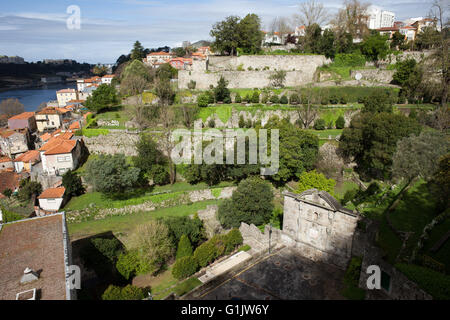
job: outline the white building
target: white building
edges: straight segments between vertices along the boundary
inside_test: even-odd
[[[65,189],[64,187],[60,187],[58,188],[51,188],[44,190],[38,197],[40,210],[41,209],[45,211],[44,215],[46,213],[58,212],[62,205],[63,204]]]
[[[395,13],[388,11],[382,10],[382,8],[375,6],[370,6],[367,11],[368,17],[369,15],[368,22],[368,28],[371,29],[376,29],[389,27],[393,27],[394,25],[395,17]]]
[[[101,82],[102,84],[106,84],[111,85],[111,83],[113,79],[116,76],[114,75],[106,75],[101,78]]]

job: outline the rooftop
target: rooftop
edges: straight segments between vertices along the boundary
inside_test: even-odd
[[[0,300],[15,300],[17,293],[29,290],[35,288],[39,291],[40,300],[62,300],[66,299],[65,265],[64,242],[64,214],[59,213],[42,217],[17,221],[12,223],[4,224],[0,233]],[[23,275],[26,268],[30,268],[39,273],[39,279],[28,283],[20,284],[20,280]]]
[[[38,197],[38,199],[45,199],[62,198],[65,192],[65,188],[63,187],[60,187],[56,188],[50,188],[43,191]]]
[[[23,112],[23,113],[16,115],[8,119],[11,120],[19,120],[28,119],[34,116],[34,112]]]
[[[31,150],[24,153],[18,157],[13,161],[18,162],[35,162],[39,161],[40,157],[40,155],[39,151],[35,150]]]

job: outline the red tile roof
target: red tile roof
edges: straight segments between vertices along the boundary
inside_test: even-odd
[[[74,89],[66,88],[68,89],[63,89],[56,92],[58,93],[74,93],[77,91]]]
[[[21,220],[10,224],[4,225],[0,233],[0,300],[15,300],[17,293],[29,290],[35,288],[39,291],[40,300],[66,300],[66,294],[64,240],[63,228],[64,222],[64,214],[54,214],[47,216],[38,218]],[[26,267],[36,271],[40,270],[39,279],[30,283],[20,284],[20,280]]]
[[[77,130],[81,128],[80,125],[79,121],[75,121],[77,122],[73,122],[69,127],[70,130]]]
[[[159,52],[153,52],[148,55],[152,56],[167,55],[172,55],[172,53],[170,53],[161,51]]]
[[[31,150],[24,153],[15,159],[14,162],[30,162],[30,161],[34,163],[40,160],[40,154],[38,150]]]
[[[28,119],[34,116],[34,112],[23,112],[23,113],[16,115],[8,119],[11,120],[19,120]]]
[[[13,161],[12,160],[11,158],[7,157],[1,157],[0,159],[0,163],[9,162]]]
[[[64,154],[71,153],[72,151],[75,147],[77,143],[77,140],[68,140],[58,139],[55,143],[51,144],[47,150],[45,151],[44,155],[49,155]],[[51,143],[52,142],[48,142],[47,144]]]
[[[47,107],[36,113],[38,115],[58,114],[64,113],[60,110],[64,110],[63,108],[55,107]],[[68,110],[64,111],[67,112],[67,111]]]
[[[65,188],[63,187],[60,187],[56,188],[50,188],[43,191],[38,197],[38,199],[45,199],[62,198],[65,192]]]

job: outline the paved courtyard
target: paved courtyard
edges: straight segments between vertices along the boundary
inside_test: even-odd
[[[296,249],[288,248],[284,248],[271,256],[262,260],[256,264],[248,267],[230,279],[229,279],[203,295],[199,298],[207,300],[251,300],[255,299],[264,300],[298,300],[343,299],[339,292],[342,288],[342,280],[344,275],[344,271],[327,264],[312,261],[306,258],[302,257]]]

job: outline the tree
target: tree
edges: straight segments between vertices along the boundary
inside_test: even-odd
[[[169,235],[172,242],[174,246],[178,244],[181,240],[182,235],[187,235],[191,243],[195,246],[205,238],[204,232],[203,223],[195,214],[194,218],[186,217],[166,217],[161,220],[169,229]]]
[[[262,39],[263,41],[263,35],[261,31],[261,22],[259,16],[255,14],[248,14],[238,23],[239,35],[239,47],[246,53],[250,54],[254,54],[258,53],[261,49]]]
[[[320,118],[316,120],[314,124],[314,129],[317,130],[325,130],[326,126],[325,120]]]
[[[197,97],[197,103],[198,107],[202,107],[200,108],[206,107],[208,106],[210,99],[209,95],[208,93],[204,93]]]
[[[131,60],[142,60],[145,56],[144,48],[143,47],[139,41],[136,41],[133,46],[133,48],[131,52]]]
[[[440,197],[441,201],[447,209],[449,207],[450,201],[448,196],[450,193],[450,153],[446,154],[439,159],[437,171],[435,173],[433,179],[433,184],[436,185],[436,192]]]
[[[420,95],[423,73],[421,67],[417,64],[416,60],[411,58],[397,63],[397,69],[393,76],[393,81],[397,84],[401,85],[403,90],[410,100],[414,101],[417,96]]]
[[[254,177],[243,180],[240,182],[237,188],[233,193],[232,198],[226,200],[219,206],[218,215],[218,219],[224,228],[239,227],[241,222],[244,222],[248,224],[254,224],[258,226],[263,224],[269,222],[273,209],[273,193],[271,185],[259,178]]]
[[[389,48],[387,40],[387,36],[385,36],[378,34],[373,34],[368,37],[362,42],[361,47],[361,53],[366,56],[367,59],[374,62],[377,66],[379,60],[386,58],[387,54],[388,54]]]
[[[106,84],[102,84],[94,91],[93,91],[92,95],[88,97],[85,103],[88,108],[93,111],[99,112],[105,109],[111,108],[113,106],[117,105],[119,101],[118,100],[116,91],[114,87]]]
[[[2,193],[5,197],[10,198],[13,193],[14,192],[10,189],[9,188],[5,189]]]
[[[271,180],[278,184],[282,184],[294,178],[298,178],[303,171],[307,170],[312,170],[317,159],[319,147],[319,141],[317,136],[303,130],[297,128],[288,121],[282,121],[275,119],[270,119],[264,128],[267,129],[279,129],[279,153],[280,157],[279,162],[279,169],[277,174],[270,176]]]
[[[336,125],[336,129],[343,129],[345,126],[345,120],[343,116],[341,114],[337,119],[335,125]]]
[[[216,87],[214,89],[214,96],[216,101],[219,102],[223,102],[230,99],[230,92],[228,88],[227,87],[228,83],[223,76],[221,76],[218,82]]]
[[[171,79],[175,79],[177,77],[178,73],[178,69],[175,68],[170,65],[169,63],[165,63],[158,68],[156,72],[156,76],[161,80],[163,80],[167,81]]]
[[[363,101],[364,107],[363,105],[362,112],[378,113],[382,112],[393,113],[393,98],[390,96],[388,91],[384,89],[378,89],[373,91],[369,96],[364,98]]]
[[[323,4],[314,0],[310,0],[300,4],[299,7],[300,14],[293,15],[297,21],[299,25],[303,25],[307,27],[314,24],[321,25],[327,22],[329,16],[327,11]]]
[[[166,158],[158,148],[158,144],[154,140],[151,135],[143,133],[135,145],[137,153],[137,156],[133,157],[133,163],[135,167],[139,168],[142,174],[150,174],[154,166],[164,164],[167,162]]]
[[[105,75],[106,74],[108,70],[107,66],[103,65],[96,65],[95,67],[94,65],[93,72],[94,74],[101,77]]]
[[[379,113],[374,113],[366,112],[355,116],[352,120],[349,127],[344,129],[339,142],[339,147],[342,151],[344,156],[352,157],[358,166],[357,169],[364,178],[369,177],[380,179],[390,178],[391,174],[392,158],[396,150],[397,141],[412,134],[419,134],[421,130],[421,126],[414,120],[403,115],[383,112]]]
[[[117,154],[115,155],[100,155],[98,158],[88,161],[86,167],[86,173],[85,178],[94,188],[96,190],[109,195],[116,195],[121,194],[130,189],[135,188],[139,181],[140,169],[132,167],[128,164],[124,154]]]
[[[39,182],[30,180],[31,179],[25,179],[20,182],[20,186],[19,190],[18,195],[19,200],[24,201],[29,201],[33,196],[34,195],[38,195],[43,192],[42,191],[42,186]]]
[[[195,258],[191,255],[187,256],[185,256],[179,259],[177,259],[172,269],[172,274],[175,278],[179,280],[184,279],[188,277],[196,272],[198,268],[198,264]]]
[[[312,88],[308,88],[303,96],[302,95],[301,103],[296,109],[299,119],[300,123],[302,124],[303,128],[308,129],[318,115],[318,111],[317,107],[313,105],[318,99],[316,92]]]
[[[156,82],[154,90],[159,99],[160,105],[164,107],[165,108],[172,104],[173,104],[175,97],[175,93],[172,87],[169,79],[165,78],[159,78]]]
[[[137,226],[134,232],[130,236],[130,247],[138,252],[139,259],[147,264],[150,268],[151,272],[157,272],[173,254],[173,246],[169,236],[169,231],[166,225],[159,221],[151,220],[149,222]]]
[[[271,85],[275,87],[284,87],[284,83],[286,78],[286,71],[282,70],[280,70],[273,72],[269,77],[270,82],[271,80]]]
[[[213,50],[219,52],[223,54],[235,55],[237,49],[239,45],[239,37],[240,39],[239,30],[239,24],[240,18],[236,16],[228,16],[225,20],[218,22],[214,24],[210,34],[214,39],[212,46]]]
[[[300,175],[297,189],[295,193],[301,193],[307,190],[312,189],[322,190],[327,192],[332,195],[334,195],[334,189],[336,182],[332,179],[327,179],[323,174],[316,171],[317,170],[313,170],[309,172],[304,172]]]
[[[335,35],[333,31],[329,29],[326,29],[320,39],[319,46],[319,52],[317,53],[321,53],[323,54],[328,58],[334,59],[336,53],[335,42]]]
[[[146,296],[149,291],[148,289],[144,289],[133,285],[128,285],[124,287],[120,287],[112,285],[110,285],[104,292],[102,295],[102,300],[143,300]]]
[[[6,115],[8,118],[21,113],[24,112],[24,105],[17,100],[19,99],[9,98],[1,101],[0,106],[0,113]]]
[[[134,75],[132,75],[125,78],[121,81],[120,90],[122,94],[127,95],[134,95],[142,93],[147,86],[148,86],[148,82],[142,77]]]
[[[358,0],[344,0],[344,7],[339,10],[335,17],[331,22],[334,26],[339,38],[343,36],[347,33],[354,39],[362,39],[369,34],[369,30],[367,24],[367,9],[369,5],[366,3],[362,3]]]
[[[438,163],[440,158],[449,152],[450,147],[450,143],[445,134],[434,131],[423,131],[419,136],[413,135],[404,138],[398,141],[397,145],[397,149],[393,157],[393,174],[395,178],[404,178],[410,182],[417,176],[426,180],[430,180],[438,169]]]
[[[179,259],[184,257],[191,256],[193,252],[193,249],[191,244],[187,235],[183,234],[180,239],[180,240],[178,244],[176,255],[176,259]]]
[[[398,31],[396,31],[392,36],[390,45],[391,49],[396,49],[401,47],[404,43],[405,36],[403,35]]]
[[[65,188],[65,195],[72,196],[78,196],[84,193],[85,190],[80,177],[74,172],[70,170],[63,175],[62,180],[62,184]]]
[[[283,38],[284,36],[292,31],[292,27],[289,22],[285,17],[275,17],[271,22],[269,27],[270,33],[270,34],[274,35],[273,34],[277,33],[281,36],[279,37],[283,40],[287,40]]]

